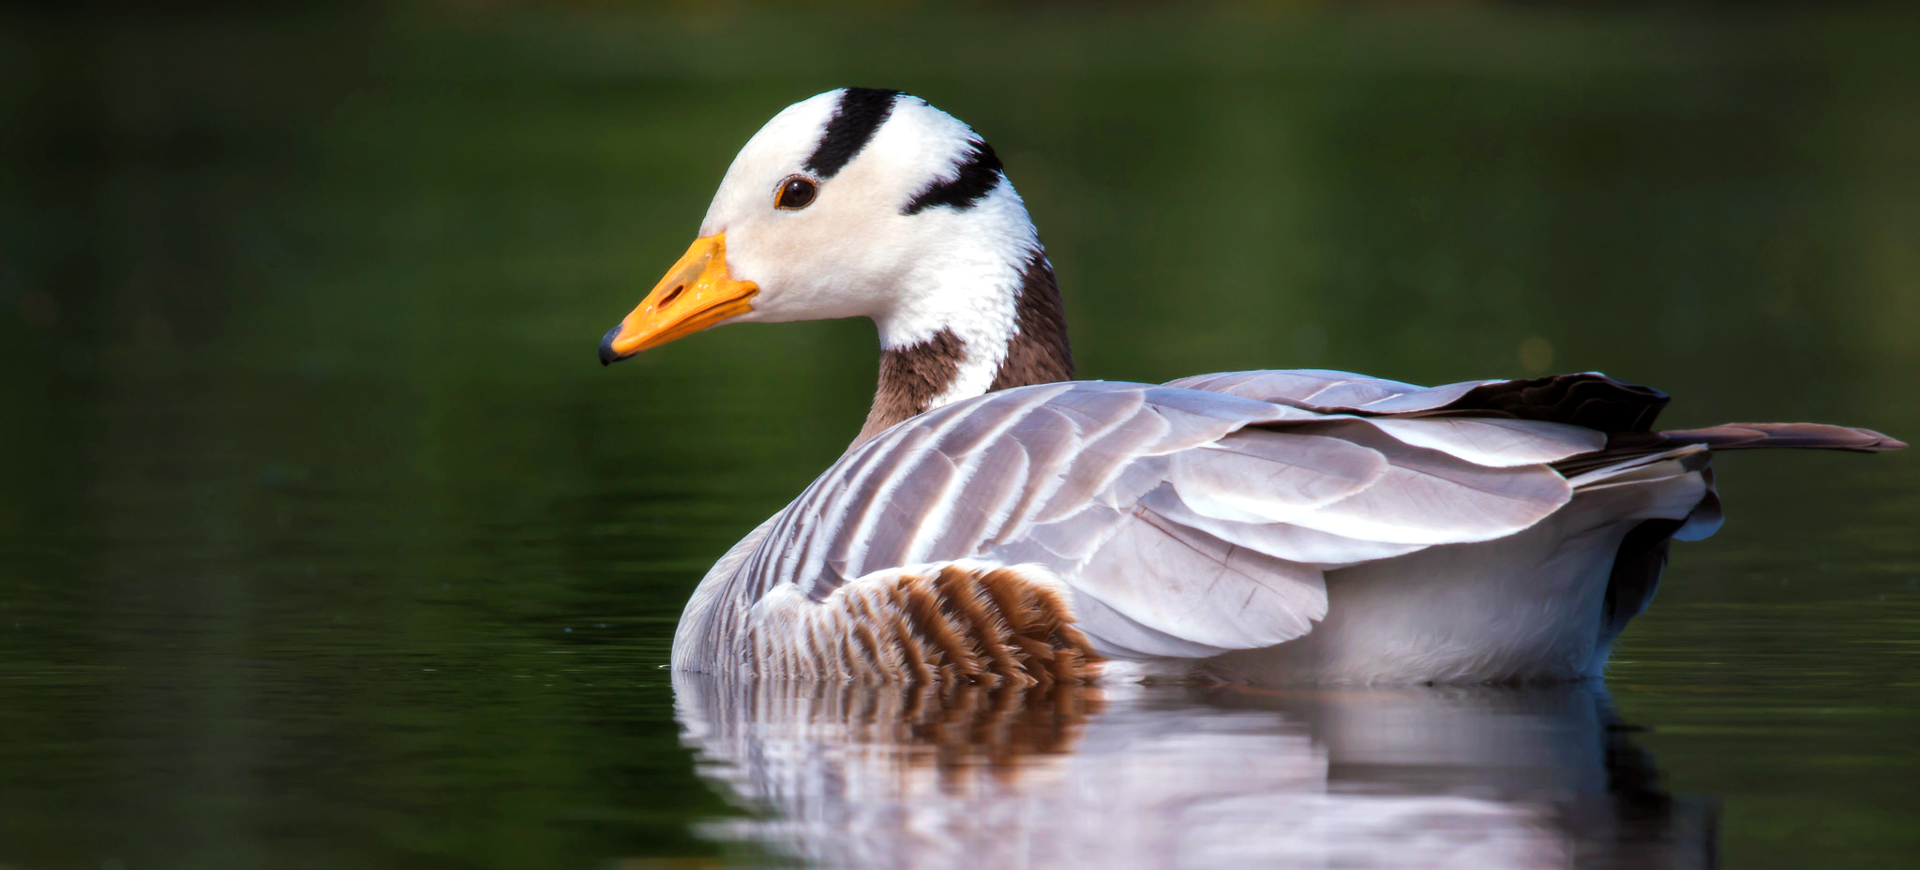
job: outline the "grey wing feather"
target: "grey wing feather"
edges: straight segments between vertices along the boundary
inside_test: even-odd
[[[1669,399],[1663,392],[1646,386],[1619,381],[1595,372],[1546,376],[1541,378],[1463,382],[1433,387],[1423,387],[1335,371],[1313,370],[1305,371],[1258,371],[1202,375],[1171,382],[1170,386],[1210,390],[1327,413],[1343,413],[1374,417],[1460,415],[1563,423],[1607,433],[1646,432]]]
[[[1445,406],[1486,382],[1470,382],[1427,388],[1399,382],[1330,370],[1262,370],[1198,375],[1169,382],[1168,386],[1216,392],[1312,410],[1347,413],[1371,409],[1381,413],[1404,413],[1429,410]]]
[[[765,590],[789,582],[815,601],[870,571],[965,558],[1045,565],[1072,588],[1081,630],[1113,654],[1199,656],[1278,643],[1307,633],[1326,612],[1325,570],[1448,543],[1485,540],[1525,529],[1567,503],[1572,487],[1545,464],[1596,449],[1606,436],[1573,425],[1524,419],[1448,416],[1491,381],[1424,388],[1343,373],[1308,371],[1212,374],[1162,386],[1092,382],[1042,385],[998,392],[927,413],[851,450],[783,513],[739,570]]]

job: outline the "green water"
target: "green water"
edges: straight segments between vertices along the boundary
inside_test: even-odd
[[[1109,736],[1187,729],[1234,739],[1166,744],[1113,793],[1142,794],[1225,759],[1308,763],[1301,778],[1245,779],[1245,797],[1471,794],[1568,818],[1658,816],[1659,826],[1549,824],[1580,865],[1642,866],[1640,848],[1733,867],[1900,867],[1920,859],[1920,464],[1913,455],[1734,455],[1717,463],[1730,524],[1712,541],[1679,546],[1657,602],[1623,637],[1605,697],[1242,698],[1184,691],[1088,702],[1005,730],[923,726],[856,738],[869,713],[781,719],[779,703],[716,715],[662,669],[681,602],[713,558],[822,471],[861,425],[877,348],[865,322],[729,327],[602,370],[594,345],[684,249],[736,147],[784,104],[844,83],[907,88],[966,119],[994,143],[1035,217],[1061,278],[1082,376],[1151,381],[1235,367],[1335,367],[1423,383],[1589,368],[1661,386],[1676,397],[1664,424],[1807,418],[1920,436],[1920,19],[1885,13],[1395,13],[886,11],[833,14],[534,12],[453,4],[264,18],[131,12],[0,19],[0,734],[0,867],[668,867],[820,857],[819,842],[887,836],[887,824],[840,822],[852,783],[909,782],[922,754],[1015,770],[936,793],[1004,807],[1113,750]],[[830,760],[840,789],[768,797],[786,774],[729,753],[773,747]],[[1498,722],[1533,734],[1540,756],[1486,754]],[[1115,803],[1101,824],[1144,831],[1141,805]],[[1251,849],[1307,833],[1232,827]],[[953,722],[997,721],[974,701],[946,699]],[[1279,802],[1296,822],[1332,805]]]

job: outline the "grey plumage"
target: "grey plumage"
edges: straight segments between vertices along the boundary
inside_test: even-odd
[[[704,616],[716,641],[684,663],[713,668],[739,659],[753,604],[788,586],[819,607],[846,585],[878,572],[975,558],[991,565],[1040,565],[1070,590],[1079,627],[1102,654],[1123,659],[1196,658],[1269,647],[1305,636],[1328,614],[1328,572],[1458,545],[1495,541],[1533,528],[1592,491],[1566,536],[1592,535],[1598,558],[1609,558],[1629,528],[1652,518],[1680,530],[1699,509],[1698,529],[1709,533],[1719,514],[1705,471],[1704,444],[1759,444],[1780,426],[1674,433],[1603,432],[1572,421],[1649,424],[1664,395],[1595,375],[1420,387],[1337,372],[1267,371],[1208,375],[1161,385],[1090,382],[1043,384],[993,393],[922,414],[855,447],[721,567],[733,607]],[[1789,445],[1875,450],[1896,443],[1874,433],[1798,424],[1778,437]],[[1489,575],[1534,570],[1526,558],[1574,560],[1556,541],[1542,553],[1484,567]],[[1652,586],[1607,614],[1606,636],[1642,607]],[[1583,642],[1589,658],[1604,633],[1596,627]]]

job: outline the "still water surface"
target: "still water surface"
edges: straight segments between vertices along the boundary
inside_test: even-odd
[[[1675,427],[1739,419],[1818,419],[1920,435],[1920,74],[1915,20],[1893,16],[1721,18],[1520,15],[1285,17],[879,15],[706,18],[468,11],[452,7],[265,21],[42,20],[2,31],[5,198],[0,217],[0,867],[103,867],[1306,866],[1904,867],[1920,859],[1920,465],[1913,456],[1731,455],[1718,464],[1730,525],[1712,541],[1679,546],[1658,601],[1626,634],[1605,687],[1260,693],[1174,688],[1038,696],[970,691],[930,694],[719,683],[663,670],[681,602],[710,561],[823,469],[859,428],[874,373],[871,327],[850,322],[723,329],[603,371],[595,341],[684,249],[733,150],[783,104],[842,83],[906,87],[963,116],[995,143],[1034,213],[1061,276],[1083,376],[1151,381],[1228,368],[1326,365],[1425,383],[1592,368],[1667,388]]]

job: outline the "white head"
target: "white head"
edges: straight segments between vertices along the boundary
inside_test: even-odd
[[[857,317],[875,320],[884,350],[904,352],[935,343],[955,358],[953,377],[913,412],[1004,386],[999,375],[1023,329],[1036,272],[1043,271],[1057,331],[1058,302],[1035,229],[993,150],[965,124],[916,97],[889,91],[856,88],[827,92],[788,107],[773,118],[742,148],[724,177],[702,224],[699,239],[640,306],[602,340],[601,357],[607,363],[723,322],[769,322]]]

